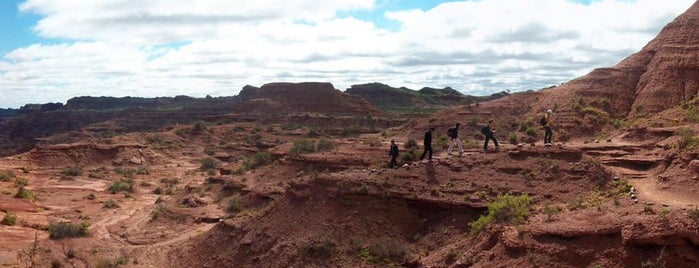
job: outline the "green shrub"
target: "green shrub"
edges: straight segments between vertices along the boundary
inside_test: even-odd
[[[34,195],[32,191],[28,189],[23,186],[19,186],[18,190],[14,197],[17,198],[32,200],[34,199]]]
[[[211,157],[206,157],[199,160],[200,164],[200,168],[201,170],[205,170],[216,169],[217,167],[217,161],[215,158]]]
[[[543,209],[543,213],[547,215],[547,221],[551,221],[552,220],[552,216],[557,214],[561,212],[562,210],[560,207],[556,206],[552,206],[547,204]]]
[[[410,138],[412,139],[408,139],[408,141],[404,144],[404,148],[407,150],[415,149],[419,146],[418,145],[416,141],[417,140]]]
[[[104,200],[103,206],[104,208],[113,209],[118,208],[119,206],[117,202],[114,200],[110,199],[105,201]]]
[[[405,259],[409,252],[407,248],[403,244],[387,240],[383,240],[375,243],[367,247],[360,250],[359,255],[360,259],[366,262],[380,264],[396,264],[404,262]]]
[[[240,197],[236,196],[231,196],[227,201],[228,205],[227,207],[227,211],[231,213],[235,213],[240,212],[243,208],[241,200],[240,202]]]
[[[134,169],[130,168],[126,168],[116,167],[114,170],[116,173],[121,175],[125,177],[126,178],[134,178],[137,171]]]
[[[9,181],[14,178],[16,177],[16,176],[13,171],[7,170],[0,170],[0,181],[5,182]]]
[[[72,166],[74,167],[70,167],[64,168],[61,172],[61,174],[65,176],[73,177],[82,175],[83,171],[82,167],[78,166]]]
[[[409,152],[404,152],[400,154],[399,159],[403,162],[408,162],[415,161],[416,159],[416,157],[412,154]]]
[[[517,134],[513,132],[514,133],[510,133],[509,138],[509,142],[512,144],[516,144],[518,143],[518,139]]]
[[[88,227],[91,225],[87,222],[76,224],[68,222],[53,222],[49,224],[48,230],[50,234],[49,238],[54,239],[60,239],[70,237],[81,237],[89,235]]]
[[[521,122],[519,126],[519,131],[525,132],[528,128],[531,128],[535,126],[535,119],[531,117],[528,117],[524,120],[526,121]]]
[[[295,155],[303,154],[307,153],[311,153],[315,152],[315,144],[314,140],[306,139],[299,139],[294,141],[292,148],[290,150],[290,154]]]
[[[695,209],[693,209],[689,210],[688,214],[690,218],[694,220],[695,222],[699,222],[699,208],[695,207]]]
[[[433,147],[433,150],[437,151],[438,150],[442,150],[448,148],[449,140],[448,136],[445,134],[443,134],[439,136],[438,135],[437,140]]]
[[[335,149],[337,146],[336,142],[332,140],[324,138],[322,138],[317,142],[316,147],[316,151],[321,152],[325,151],[329,151]]]
[[[14,185],[17,187],[27,186],[29,183],[27,179],[25,178],[19,177],[15,177],[14,180]]]
[[[108,190],[111,194],[115,194],[118,192],[122,191],[129,192],[133,192],[133,186],[132,184],[127,182],[127,181],[120,180],[113,183],[108,189]]]
[[[538,135],[537,131],[535,127],[528,127],[525,131],[526,134],[531,137],[537,137]]]
[[[9,211],[8,211],[0,223],[0,224],[9,226],[13,226],[16,224],[17,216],[13,213]]]
[[[337,251],[336,247],[337,247],[335,243],[329,239],[325,239],[322,241],[315,241],[311,242],[303,247],[303,251],[309,256],[313,258],[325,259],[329,259],[335,255]]]
[[[202,132],[206,130],[207,130],[208,126],[209,125],[205,122],[200,120],[194,123],[192,127],[192,131],[197,132]]]
[[[531,202],[531,198],[526,194],[515,196],[506,194],[504,195],[498,195],[497,199],[488,205],[488,214],[480,217],[480,218],[473,222],[469,223],[471,227],[471,234],[477,234],[479,233],[492,222],[504,223],[521,224],[525,222],[529,214],[529,206]]]
[[[682,151],[687,151],[692,150],[699,147],[699,137],[695,136],[695,135],[692,130],[691,130],[687,128],[681,128],[681,129],[676,130],[675,135],[679,135],[680,139],[678,143],[678,148]]]
[[[609,119],[609,114],[601,109],[590,106],[588,106],[583,108],[580,112],[584,114],[592,116],[593,119],[597,121],[604,122],[608,121]]]
[[[257,152],[256,154],[249,158],[244,160],[243,164],[245,168],[245,169],[250,170],[263,166],[271,164],[274,160],[272,155],[268,152]]]

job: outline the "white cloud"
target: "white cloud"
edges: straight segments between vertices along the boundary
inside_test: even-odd
[[[140,1],[136,0],[28,0],[20,5],[21,12],[38,14],[43,17],[34,29],[41,37],[65,40],[57,44],[39,44],[17,49],[0,60],[0,107],[17,107],[25,103],[62,102],[73,96],[86,95],[134,96],[215,95],[234,95],[246,84],[258,85],[279,81],[329,81],[342,90],[356,83],[379,82],[412,88],[449,86],[473,94],[488,94],[496,91],[535,89],[564,82],[598,67],[610,66],[642,47],[665,25],[691,5],[694,0],[603,0],[584,5],[561,0],[487,0],[444,3],[430,10],[405,10],[386,12],[385,17],[401,23],[402,27],[393,32],[377,27],[374,23],[350,17],[340,18],[335,16],[339,11],[377,9],[375,0],[316,1],[312,0],[285,1],[279,0],[237,1],[215,0],[202,1],[168,0]]]

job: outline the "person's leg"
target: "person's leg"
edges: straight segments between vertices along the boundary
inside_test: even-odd
[[[450,139],[449,142],[448,150],[447,151],[448,155],[451,155],[452,148],[455,141],[455,139]]]
[[[420,158],[420,160],[423,160],[425,156],[428,151],[427,147],[425,147],[423,152]]]
[[[459,151],[459,156],[462,156],[463,152],[462,143],[460,140],[461,139],[456,138],[458,139],[454,139],[458,142],[457,143]]]
[[[489,140],[490,142],[490,136],[486,135],[484,144],[483,149],[485,151],[487,151]]]
[[[546,126],[545,129],[545,142],[546,144],[551,143],[551,139],[552,133],[550,127]]]
[[[429,148],[429,161],[432,161],[433,150],[431,146]]]
[[[491,136],[491,138],[493,141],[497,149],[498,147],[499,149],[499,144],[496,138],[497,137]]]
[[[395,168],[397,165],[396,160],[396,156],[392,156],[391,159],[390,167],[393,168]]]

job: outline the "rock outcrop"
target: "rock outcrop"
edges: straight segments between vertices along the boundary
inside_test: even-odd
[[[250,86],[246,86],[240,94],[241,98],[245,100],[243,104],[237,109],[237,113],[251,115],[285,115],[303,113],[312,113],[342,115],[373,115],[382,114],[381,110],[364,99],[360,97],[343,93],[335,89],[331,83],[322,83],[309,82],[305,83],[272,83],[263,85],[260,89]]]

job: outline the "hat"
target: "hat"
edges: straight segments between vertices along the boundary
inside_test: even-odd
[[[548,108],[547,113],[552,114],[553,112],[550,108],[549,110]]]

